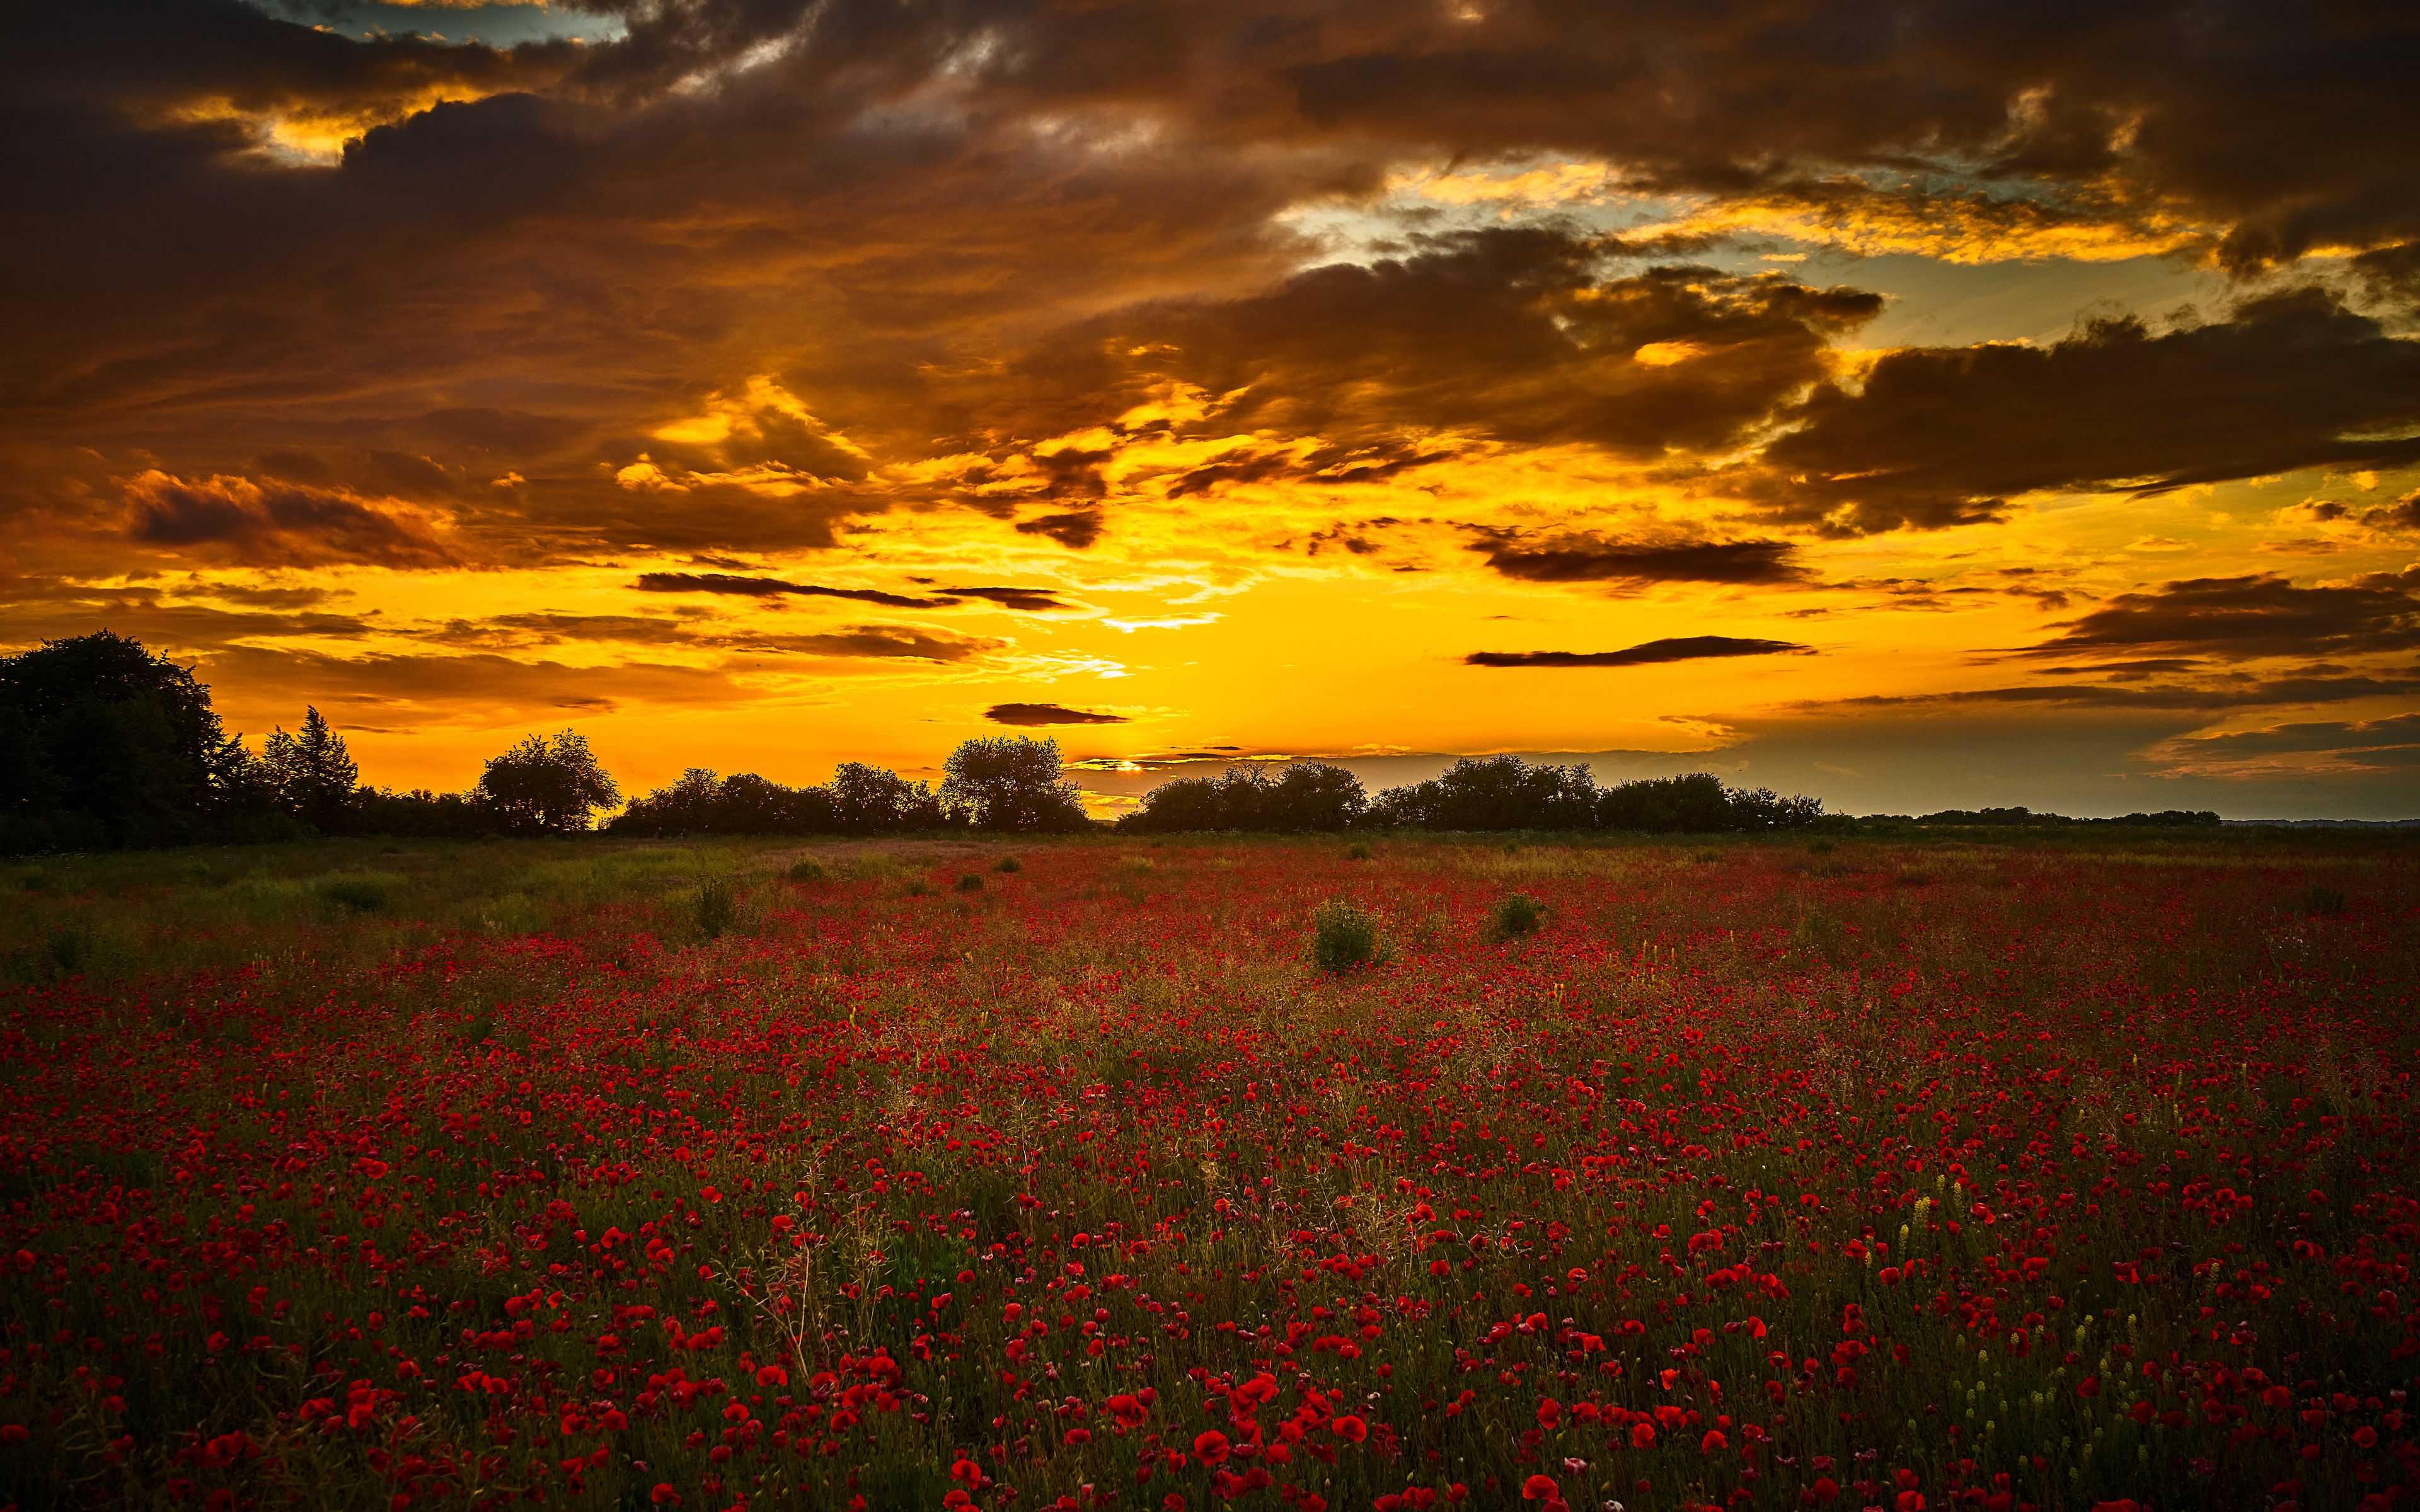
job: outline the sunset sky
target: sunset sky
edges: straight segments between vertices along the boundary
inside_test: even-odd
[[[2187,806],[2240,816],[2420,816],[2420,8],[2396,3],[2026,5],[1677,1],[608,0],[592,8],[288,0],[44,0],[0,20],[0,650],[109,626],[191,662],[250,736],[321,708],[378,784],[458,788],[521,733],[576,726],[632,789],[697,764],[812,782],[850,758],[928,776],[959,739],[1003,730],[1057,735],[1106,811],[1168,774],[1288,754],[1346,758],[1381,784],[1498,750],[1590,761],[1602,779],[1701,769],[1865,812],[2019,803],[2082,814]]]

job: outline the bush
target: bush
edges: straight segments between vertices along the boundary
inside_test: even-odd
[[[2312,917],[2337,917],[2345,913],[2347,906],[2346,895],[2340,890],[2319,885],[2312,885],[2301,899],[2302,912]]]
[[[736,906],[732,888],[728,879],[711,876],[702,882],[693,903],[694,921],[702,937],[708,940],[718,938],[729,930],[736,917]]]
[[[1357,841],[1348,848],[1347,858],[1356,861],[1365,861],[1372,858],[1372,849],[1365,843]]]
[[[970,872],[960,876],[955,885],[957,890],[961,892],[976,892],[984,889],[985,884],[982,873]]]
[[[1489,933],[1491,939],[1500,941],[1528,935],[1543,926],[1547,912],[1544,904],[1528,894],[1515,892],[1501,899],[1491,912]]]
[[[787,881],[795,885],[803,886],[817,884],[829,880],[830,873],[821,864],[813,859],[802,859],[790,866],[785,874]]]
[[[1314,930],[1311,951],[1314,964],[1323,971],[1342,972],[1359,965],[1374,964],[1381,959],[1377,920],[1363,908],[1348,901],[1331,900],[1321,904],[1314,914]]]
[[[910,898],[934,895],[937,890],[929,881],[922,877],[909,877],[901,887],[901,896]]]
[[[1013,855],[1001,856],[994,865],[993,871],[1001,873],[1015,873],[1022,871],[1021,862]]]
[[[315,888],[319,897],[348,913],[372,913],[383,909],[391,900],[398,879],[389,875],[375,873],[349,873],[325,876],[317,883]]]

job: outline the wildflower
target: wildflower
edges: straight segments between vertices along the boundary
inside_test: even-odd
[[[1193,1456],[1202,1465],[1218,1465],[1229,1457],[1230,1442],[1225,1434],[1217,1430],[1208,1430],[1197,1436],[1192,1444]]]
[[[1523,1499],[1529,1501],[1548,1501],[1560,1499],[1559,1483],[1552,1478],[1542,1473],[1533,1473],[1525,1480],[1522,1490]]]

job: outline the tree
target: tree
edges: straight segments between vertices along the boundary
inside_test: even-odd
[[[1510,754],[1486,758],[1462,758],[1435,779],[1385,791],[1371,810],[1371,820],[1384,825],[1445,830],[1577,829],[1592,826],[1597,795],[1592,778],[1585,765],[1532,764]]]
[[[289,735],[279,726],[265,742],[261,761],[269,782],[283,808],[325,834],[344,829],[359,806],[359,772],[342,737],[335,734],[316,707],[309,707],[298,735]]]
[[[267,814],[256,763],[222,727],[207,688],[181,666],[106,629],[85,636],[47,641],[36,650],[0,658],[0,849],[152,846],[255,836]]]
[[[1149,832],[1237,830],[1285,833],[1340,830],[1357,823],[1368,804],[1361,781],[1347,770],[1323,762],[1290,763],[1274,779],[1261,766],[1234,766],[1217,778],[1177,779],[1145,794],[1140,808],[1119,820],[1121,829]]]
[[[946,808],[964,813],[974,827],[990,830],[1029,832],[1082,828],[1087,823],[1076,783],[1062,775],[1061,754],[1055,739],[1039,741],[1020,736],[973,738],[961,744],[947,760],[940,798]]]
[[[907,829],[940,827],[944,818],[940,802],[925,782],[908,782],[891,770],[860,763],[840,764],[827,788],[834,823],[842,833],[869,833]]]
[[[474,800],[494,814],[501,829],[516,834],[570,834],[588,830],[594,811],[619,803],[619,787],[596,758],[582,735],[566,729],[550,741],[534,733],[488,763],[473,792]]]

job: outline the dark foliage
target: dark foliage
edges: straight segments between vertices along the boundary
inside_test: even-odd
[[[534,733],[488,763],[472,798],[493,815],[497,829],[507,834],[530,835],[570,834],[588,830],[594,812],[620,802],[619,788],[602,767],[582,735],[566,729],[550,741]]]
[[[963,741],[947,760],[941,795],[944,806],[978,829],[1016,832],[1072,831],[1090,827],[1076,783],[1063,776],[1061,752],[1055,740],[999,735]]]
[[[104,630],[0,659],[0,851],[147,847],[219,841],[281,838],[296,831],[281,810],[259,764],[224,732],[207,688],[187,671],[131,640]]]
[[[1342,830],[1361,821],[1369,806],[1360,779],[1345,769],[1322,763],[1289,764],[1274,777],[1260,767],[1235,767],[1218,778],[1179,779],[1147,793],[1140,809],[1119,820],[1119,828],[1143,832],[1208,831],[1212,830],[1288,833]]]

